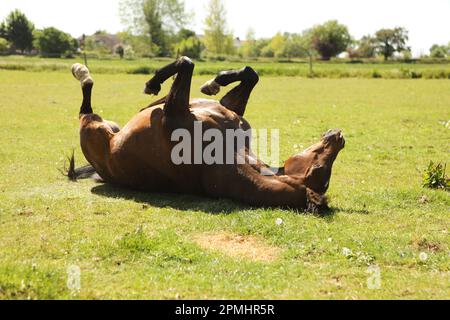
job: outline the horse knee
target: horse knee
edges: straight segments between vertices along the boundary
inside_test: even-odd
[[[183,70],[193,70],[195,66],[195,65],[192,60],[189,57],[185,56],[181,56],[178,61],[180,69]]]

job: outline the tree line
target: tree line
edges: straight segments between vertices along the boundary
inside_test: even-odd
[[[187,27],[192,19],[192,14],[188,13],[182,0],[120,0],[120,16],[128,29],[115,35],[120,41],[121,45],[115,48],[115,53],[124,58],[185,55],[195,58],[207,57],[218,58],[229,56],[238,56],[244,58],[257,58],[261,57],[286,59],[307,57],[328,60],[345,52],[352,59],[382,57],[387,60],[400,53],[404,58],[412,57],[408,45],[408,31],[401,27],[380,29],[374,34],[355,39],[351,36],[347,27],[335,20],[331,20],[298,33],[278,33],[271,38],[256,38],[254,29],[247,31],[246,41],[241,41],[234,37],[227,23],[227,13],[223,0],[209,0],[206,18],[204,22],[204,33],[201,37]],[[0,25],[0,53],[38,53],[43,56],[52,57],[68,56],[75,54],[80,50],[110,54],[112,50],[96,39],[102,34],[107,35],[107,31],[98,31],[95,35],[77,40],[67,33],[52,27],[40,30],[35,28],[33,23],[19,10],[13,10]],[[429,52],[432,58],[450,58],[450,43],[446,45],[433,45]]]

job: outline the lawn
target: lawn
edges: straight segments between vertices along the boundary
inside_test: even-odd
[[[449,80],[307,79],[292,77],[263,77],[252,98],[246,117],[255,128],[280,128],[281,154],[284,159],[317,141],[328,128],[343,128],[348,145],[336,162],[329,194],[333,213],[324,217],[284,210],[255,209],[225,200],[215,200],[186,196],[136,193],[86,181],[75,183],[68,182],[57,170],[64,167],[66,157],[74,149],[79,164],[85,164],[78,143],[78,112],[81,99],[80,87],[69,72],[0,71],[0,299],[123,299],[242,299],[409,299],[450,299],[450,197],[448,192],[423,189],[421,185],[423,171],[431,160],[450,163],[450,129],[443,124],[450,119],[450,84]],[[100,115],[123,124],[150,99],[140,93],[148,76],[134,75],[95,74],[94,108]],[[81,290],[69,290],[67,284],[69,266],[78,266],[81,271]],[[367,288],[376,273],[377,265],[382,279],[377,289]],[[197,76],[192,84],[195,89],[209,77]]]
[[[391,62],[387,63],[353,63],[338,60],[329,62],[315,61],[311,76],[309,64],[306,60],[294,60],[290,62],[277,62],[273,60],[249,61],[245,62],[237,61],[212,62],[208,61],[196,61],[195,75],[213,75],[222,70],[240,68],[246,64],[252,65],[263,76],[293,76],[323,78],[376,78],[399,79],[423,78],[428,79],[450,79],[450,64],[444,62],[432,64],[418,62],[414,63]],[[116,58],[109,59],[88,59],[89,68],[96,74],[151,74],[157,69],[173,60],[164,58],[150,59],[120,60]],[[0,70],[16,70],[40,72],[45,71],[57,71],[66,72],[74,62],[82,62],[82,58],[70,59],[54,59],[34,57],[12,56],[0,56]]]

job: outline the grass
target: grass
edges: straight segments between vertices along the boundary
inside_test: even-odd
[[[426,63],[370,63],[356,64],[337,62],[314,62],[314,73],[310,74],[309,64],[304,61],[284,62],[269,61],[235,62],[196,62],[195,75],[213,75],[223,70],[240,68],[246,63],[252,65],[261,75],[270,76],[280,76],[326,78],[376,78],[399,79],[450,79],[450,65],[446,63],[438,63],[434,64]],[[96,74],[151,74],[157,69],[172,61],[165,59],[147,59],[127,60],[109,59],[103,60],[91,58],[88,62],[91,70]],[[0,70],[16,70],[40,72],[45,71],[67,71],[73,63],[83,61],[79,59],[47,59],[35,57],[10,56],[0,57]]]
[[[315,142],[329,128],[342,127],[347,139],[347,147],[337,160],[329,193],[333,214],[323,217],[282,210],[254,209],[225,200],[218,201],[194,197],[137,193],[89,182],[69,183],[58,171],[74,147],[79,165],[83,163],[79,146],[77,113],[81,99],[80,88],[69,72],[40,73],[2,70],[0,74],[0,106],[2,123],[0,133],[0,299],[141,299],[313,299],[450,299],[449,231],[450,199],[448,192],[421,188],[423,173],[430,161],[450,163],[449,146],[450,130],[441,124],[450,120],[448,81],[343,79],[306,79],[283,77],[263,77],[252,98],[247,117],[255,128],[280,128],[282,160]],[[140,94],[147,76],[133,75],[95,74],[94,107],[98,113],[123,125],[139,108],[148,104],[149,98]],[[244,243],[258,243],[279,251],[274,260],[262,261],[228,254],[218,248],[201,246],[195,239],[224,234],[245,239]],[[67,289],[67,270],[72,264],[81,268],[81,290],[77,292]],[[369,290],[366,283],[371,276],[369,265],[378,265],[381,272],[381,289]],[[208,77],[194,78],[193,88],[198,88]]]

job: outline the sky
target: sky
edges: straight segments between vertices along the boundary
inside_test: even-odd
[[[322,23],[330,19],[336,19],[341,23],[347,25],[352,36],[358,39],[363,35],[375,33],[379,28],[401,26],[409,30],[410,39],[409,43],[415,56],[426,53],[433,44],[447,44],[450,40],[450,0],[378,0],[374,1],[354,0],[223,0],[227,9],[227,18],[229,27],[237,37],[244,39],[249,28],[254,28],[257,37],[270,37],[279,31],[284,32],[300,32],[316,24]],[[114,33],[124,29],[119,16],[119,0],[0,0],[0,20],[4,19],[10,11],[16,8],[24,12],[28,17],[39,28],[54,26],[77,37],[83,34],[91,34],[100,29]],[[185,0],[187,10],[194,13],[194,17],[189,27],[199,33],[203,34],[203,22],[205,18],[207,0]]]

